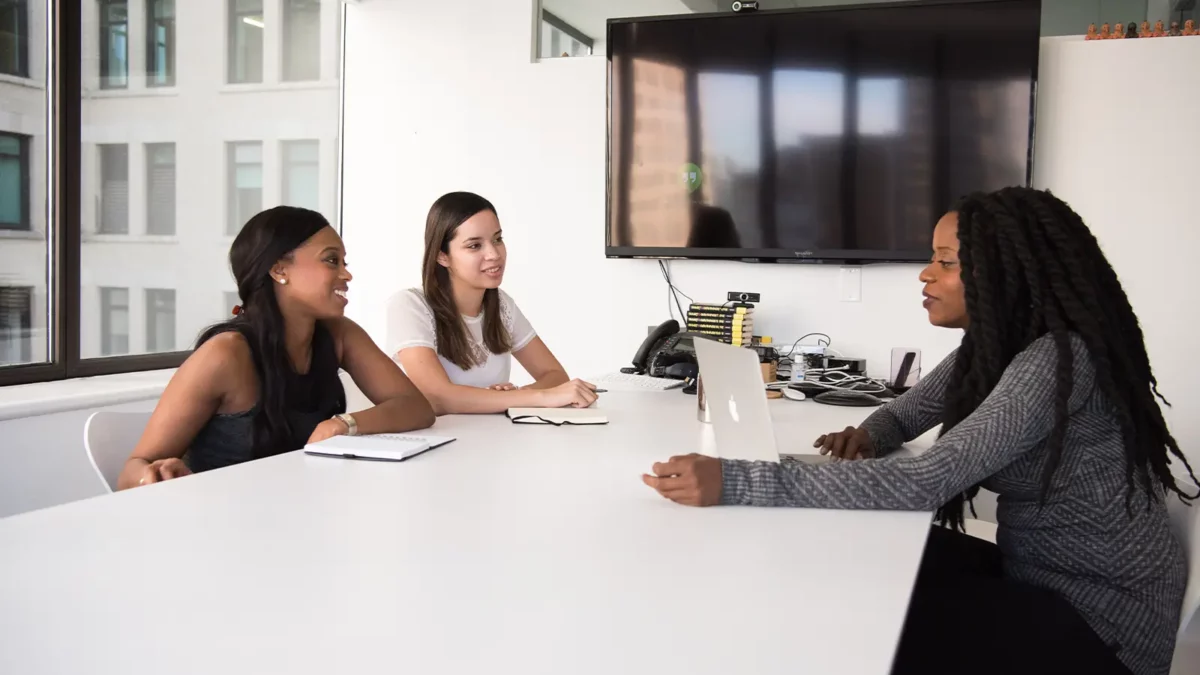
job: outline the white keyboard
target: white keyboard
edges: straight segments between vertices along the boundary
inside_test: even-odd
[[[681,380],[651,377],[646,375],[640,375],[621,373],[611,373],[587,380],[599,388],[611,391],[664,391],[683,387],[686,383]]]

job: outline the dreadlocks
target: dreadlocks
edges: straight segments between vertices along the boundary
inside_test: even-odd
[[[1055,376],[1054,426],[1045,446],[1049,456],[1041,480],[1041,500],[1045,502],[1055,470],[1060,465],[1073,380],[1073,357],[1069,335],[1074,332],[1082,339],[1094,363],[1097,385],[1113,406],[1125,449],[1127,489],[1126,505],[1129,509],[1136,479],[1151,500],[1156,493],[1151,479],[1186,502],[1194,498],[1178,488],[1170,471],[1171,455],[1183,462],[1194,484],[1197,478],[1168,429],[1157,401],[1170,405],[1157,390],[1138,320],[1116,275],[1089,229],[1067,204],[1046,191],[1015,187],[967,196],[953,209],[958,215],[959,259],[969,324],[957,354],[950,385],[944,396],[942,435],[971,414],[990,393],[1013,358],[1042,335],[1051,334],[1057,349],[1058,361]],[[978,485],[946,502],[937,512],[938,522],[963,530],[963,505],[978,493]]]

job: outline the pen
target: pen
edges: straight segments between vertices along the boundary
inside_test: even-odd
[[[596,393],[607,393],[608,390],[600,388],[597,388],[593,390]]]

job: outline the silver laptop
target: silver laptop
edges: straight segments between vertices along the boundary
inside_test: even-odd
[[[781,457],[777,446],[758,354],[754,350],[698,338],[694,343],[703,390],[713,428],[718,454],[721,458],[779,462]],[[819,464],[826,460],[826,456],[811,454],[786,454],[785,458]]]

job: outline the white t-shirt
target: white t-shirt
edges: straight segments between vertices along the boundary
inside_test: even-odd
[[[421,289],[408,289],[393,295],[387,306],[387,353],[395,359],[401,350],[413,347],[426,347],[437,351],[436,327],[433,314]],[[483,313],[474,317],[462,316],[473,349],[480,360],[487,357],[484,363],[465,371],[439,354],[438,358],[452,384],[484,388],[510,381],[511,353],[492,354],[483,341]],[[509,295],[500,289],[499,293],[501,321],[511,337],[512,353],[521,350],[536,337],[536,332]]]

